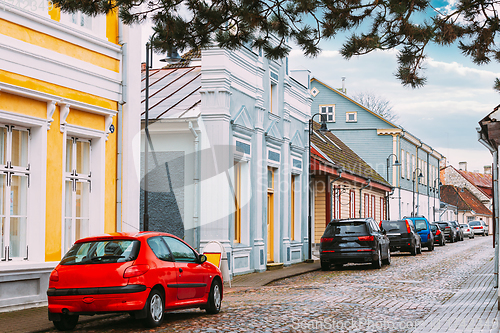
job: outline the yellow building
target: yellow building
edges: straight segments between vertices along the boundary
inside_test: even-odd
[[[107,232],[137,230],[139,217],[139,178],[135,167],[139,165],[140,121],[140,29],[121,25],[117,13],[93,17],[80,14],[65,14],[43,1],[33,1],[29,7],[22,2],[0,2],[0,289],[0,311],[40,305],[45,302],[49,274],[74,241],[85,236]]]

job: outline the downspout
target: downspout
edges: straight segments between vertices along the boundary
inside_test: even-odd
[[[200,242],[199,235],[200,237],[199,226],[199,209],[198,205],[199,203],[198,199],[199,187],[200,172],[199,161],[199,136],[194,128],[191,120],[188,125],[190,130],[194,137],[194,167],[195,167],[193,180],[194,188],[194,196],[193,220],[194,232],[193,239],[194,237],[195,246],[200,250]]]
[[[399,211],[399,219],[403,218],[402,217],[401,197],[401,179],[399,179],[398,184],[398,197]],[[402,132],[400,136],[400,145],[399,150],[401,151],[402,144],[402,140],[405,136],[406,133],[404,129],[402,127]],[[403,158],[403,156],[402,155],[401,158],[401,162]],[[409,163],[409,161],[406,161],[406,163]],[[403,167],[402,165],[401,167]]]
[[[122,80],[120,85],[121,91],[121,99],[118,104],[118,117],[116,125],[117,149],[116,172],[116,232],[122,232],[122,158],[123,140],[121,127],[123,123],[123,106],[127,100],[127,78],[128,80],[127,71],[127,43],[123,43],[122,36],[123,24],[121,20],[118,21],[118,37],[119,43],[122,47]]]
[[[430,217],[430,181],[429,177],[430,173],[430,165],[429,163],[430,159],[429,159],[431,154],[435,151],[434,150],[432,147],[430,155],[428,152],[427,157],[427,172],[426,170],[427,178],[427,189],[428,207],[428,220]],[[433,222],[434,220],[434,215],[433,217]],[[434,208],[435,210],[435,207]]]
[[[334,204],[333,200],[335,195],[333,189],[333,183],[342,177],[343,168],[340,168],[336,171],[338,171],[338,177],[337,177],[330,181],[330,186],[331,200],[331,204],[330,209],[331,213],[330,215],[332,221],[334,214],[333,210]]]
[[[359,218],[362,218],[362,210],[363,204],[362,206],[363,201],[362,194],[362,190],[366,188],[370,185],[371,181],[371,180],[369,177],[367,180],[367,184],[361,188],[359,190],[360,203],[359,212]]]

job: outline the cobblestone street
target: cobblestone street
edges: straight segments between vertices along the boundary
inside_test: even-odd
[[[447,245],[443,247],[436,247],[434,253],[424,250],[422,254],[415,257],[405,253],[393,253],[391,265],[378,270],[365,265],[346,265],[342,270],[318,271],[278,281],[266,287],[247,289],[226,289],[221,313],[217,315],[208,315],[202,310],[185,310],[168,313],[162,326],[152,331],[157,332],[307,332],[411,332],[413,328],[423,323],[425,317],[444,304],[457,293],[464,282],[476,272],[486,265],[491,265],[494,254],[491,237],[478,237],[474,239]],[[77,325],[77,330],[83,332],[129,332],[144,331],[140,323],[136,322],[126,315],[122,315]]]

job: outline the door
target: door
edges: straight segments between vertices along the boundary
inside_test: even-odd
[[[161,237],[152,237],[147,240],[148,245],[158,260],[155,260],[156,266],[156,275],[159,281],[163,286],[166,293],[165,302],[166,307],[176,304],[177,299],[177,289],[169,286],[177,284],[177,268],[176,270],[174,259],[168,247]]]
[[[177,288],[177,300],[190,300],[203,298],[207,289],[208,273],[204,265],[198,263],[198,257],[195,251],[183,242],[175,238],[166,236],[163,238],[167,244],[174,258],[177,278],[176,283],[168,286],[170,288]]]
[[[268,167],[268,183],[267,206],[267,262],[273,263],[274,258],[274,172],[273,168]]]

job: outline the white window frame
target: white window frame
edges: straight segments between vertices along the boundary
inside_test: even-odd
[[[326,115],[327,117],[327,122],[335,122],[335,104],[325,104],[323,105],[319,105],[319,113],[322,115]],[[331,111],[328,109],[331,108]]]
[[[29,251],[30,217],[30,194],[31,168],[30,164],[31,138],[31,132],[29,128],[15,125],[8,125],[2,124],[1,127],[7,129],[7,148],[5,154],[5,160],[6,164],[0,166],[0,173],[5,175],[5,192],[4,205],[3,209],[4,213],[0,215],[4,220],[3,234],[1,241],[1,250],[0,257],[2,262],[28,260]],[[13,216],[11,204],[12,198],[12,176],[21,177],[27,177],[26,182],[26,213],[22,215]],[[15,166],[12,165],[12,130],[16,130],[28,133],[27,151],[27,167]],[[12,251],[10,247],[10,217],[25,217],[24,243],[20,250],[20,256],[12,257]],[[25,245],[25,251],[22,250]]]
[[[76,21],[80,22],[83,14],[79,11],[74,14],[61,12],[61,17],[60,22],[67,26],[78,30],[82,32],[88,33],[102,39],[106,39],[106,15],[102,14],[94,17],[88,17],[91,23],[90,27],[81,26],[81,24],[75,23],[73,19],[76,14]]]
[[[357,122],[357,112],[346,112],[346,122],[353,122],[351,123]],[[354,116],[354,119],[351,120],[349,116],[352,115]]]

